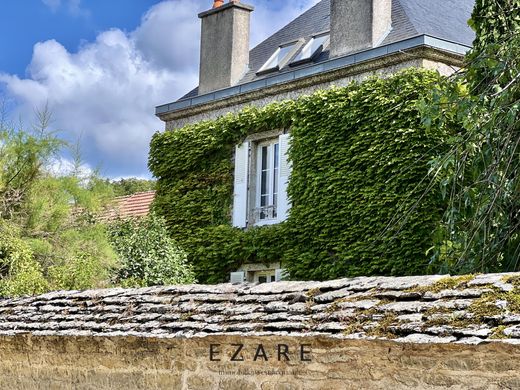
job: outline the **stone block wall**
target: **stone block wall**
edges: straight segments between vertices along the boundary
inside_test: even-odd
[[[134,289],[115,289],[80,291],[57,291],[38,296],[0,300],[0,389],[143,389],[302,390],[325,389],[520,389],[520,273],[452,277],[439,275],[408,277],[360,277],[321,282],[283,282],[262,284],[165,286]]]
[[[0,389],[114,389],[129,390],[136,389],[203,390],[212,389],[235,390],[390,389],[520,389],[520,345],[497,342],[476,345],[458,344],[414,344],[380,340],[350,340],[321,337],[266,336],[262,337],[214,336],[190,338],[98,337],[16,335],[0,337]],[[240,361],[230,361],[241,344],[242,349],[234,359]],[[300,354],[302,346],[305,352],[302,360]],[[278,361],[278,347],[283,352]],[[258,354],[259,344],[262,348]]]

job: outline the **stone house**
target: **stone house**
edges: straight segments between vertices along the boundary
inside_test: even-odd
[[[270,102],[293,98],[333,86],[343,86],[375,74],[385,76],[406,68],[417,67],[436,70],[447,76],[462,66],[465,54],[471,46],[474,34],[467,24],[474,4],[474,0],[323,0],[253,48],[249,47],[250,18],[255,8],[235,0],[227,3],[215,1],[213,8],[200,14],[201,24],[201,42],[199,86],[177,101],[156,107],[156,114],[165,124],[165,130],[170,131],[203,120],[217,118],[229,112],[237,112],[247,106],[263,106]],[[252,135],[236,146],[232,224],[240,228],[275,224],[285,220],[291,207],[285,192],[291,168],[286,159],[286,153],[290,139],[290,131],[286,129],[273,129],[264,133]],[[231,281],[269,282],[279,280],[284,276],[279,263],[268,265],[247,263],[231,275]]]

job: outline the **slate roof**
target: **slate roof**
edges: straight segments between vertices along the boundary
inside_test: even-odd
[[[427,35],[448,41],[471,46],[475,34],[467,24],[474,5],[474,0],[393,0],[392,7],[392,30],[379,46],[383,46],[421,35]],[[246,83],[276,74],[276,72],[259,76],[255,74],[270,57],[279,45],[302,38],[308,43],[312,35],[330,30],[330,0],[321,0],[321,1],[262,42],[250,51],[250,69],[238,84]],[[329,51],[326,50],[314,61],[318,63],[329,59]],[[284,67],[278,73],[288,72],[309,65],[303,64],[298,67]],[[184,96],[180,100],[198,96],[198,87]]]
[[[0,300],[0,335],[29,334],[36,335],[127,336],[169,338],[227,334],[254,335],[320,335],[342,338],[372,338],[393,339],[400,342],[453,343],[479,343],[495,341],[520,344],[520,273],[514,274],[493,274],[453,278],[441,276],[397,277],[357,277],[324,282],[283,282],[255,285],[195,285],[124,289],[51,292],[40,296]]]
[[[136,193],[132,195],[124,196],[115,198],[114,203],[108,209],[104,211],[99,219],[104,221],[111,220],[118,218],[131,218],[140,217],[148,215],[152,203],[155,195],[155,191],[148,191],[144,192]]]

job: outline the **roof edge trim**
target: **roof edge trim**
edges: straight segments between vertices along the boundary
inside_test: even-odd
[[[175,102],[157,106],[154,114],[159,117],[170,113],[179,111],[211,102],[220,100],[244,93],[283,83],[301,79],[321,73],[338,69],[375,59],[406,50],[423,46],[453,53],[464,56],[472,47],[427,35],[420,35],[405,40],[336,58],[331,59],[287,72],[267,77],[261,79],[218,90],[205,94],[190,98],[175,101]]]

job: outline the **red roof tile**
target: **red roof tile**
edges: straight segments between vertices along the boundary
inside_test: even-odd
[[[120,218],[125,218],[140,217],[148,215],[152,203],[155,195],[155,191],[149,191],[145,192],[142,192],[131,195],[119,197],[116,197],[113,204],[100,216],[100,219],[105,221]]]

